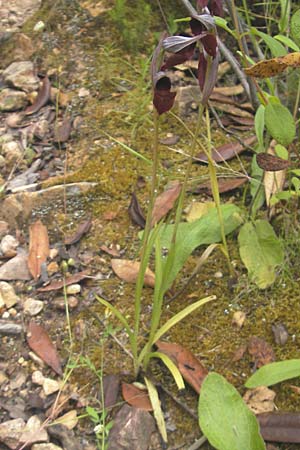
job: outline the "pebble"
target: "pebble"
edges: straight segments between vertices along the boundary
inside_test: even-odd
[[[0,239],[7,234],[9,229],[9,225],[8,223],[4,221],[0,221]]]
[[[214,277],[217,279],[219,279],[223,277],[223,273],[221,271],[217,271],[216,273],[215,271]]]
[[[23,306],[24,312],[24,313],[30,316],[35,316],[39,314],[43,309],[44,305],[44,302],[42,301],[31,298],[26,299]]]
[[[4,143],[2,146],[2,151],[6,159],[7,164],[8,163],[13,163],[19,160],[23,157],[23,153],[22,151],[19,143],[15,141],[9,141],[11,142]]]
[[[42,386],[44,382],[45,378],[42,373],[41,371],[37,370],[32,373],[32,382],[34,383]]]
[[[25,93],[20,91],[12,90],[14,89],[4,88],[0,93],[0,111],[7,112],[12,111],[16,111],[24,108],[27,104],[27,97]]]
[[[28,354],[29,358],[40,367],[43,368],[46,366],[43,360],[36,355],[35,353],[30,351]]]
[[[23,431],[20,437],[20,441],[23,443],[28,442],[34,443],[37,442],[47,442],[49,438],[48,439],[48,434],[46,430],[42,425],[41,421],[37,415],[34,415],[29,418]]]
[[[58,310],[65,310],[65,298],[63,297],[58,297],[53,300],[52,305]],[[77,307],[79,302],[78,303],[78,299],[74,296],[69,296],[67,299],[68,307],[71,309],[73,309]]]
[[[18,335],[22,333],[23,332],[23,328],[22,325],[16,324],[14,323],[1,320],[0,321],[0,334],[7,335]]]
[[[43,390],[46,396],[48,396],[56,392],[60,389],[61,385],[61,383],[55,380],[49,378],[45,378],[43,382]]]
[[[51,443],[47,443],[43,444],[34,444],[31,448],[31,450],[63,450],[62,447],[56,445]]]
[[[10,258],[16,256],[17,252],[17,247],[19,246],[19,242],[18,241],[14,236],[7,234],[2,239],[0,245],[0,251],[2,255],[6,258]]]
[[[0,267],[0,280],[4,280],[8,281],[13,280],[20,280],[27,281],[31,279],[31,275],[29,271],[27,262],[28,260],[28,255],[25,253],[20,253],[5,263]]]
[[[7,85],[12,86],[15,88],[20,89],[26,92],[30,92],[38,90],[39,86],[39,79],[36,75],[33,63],[30,61],[21,61],[19,62],[13,62],[4,70],[2,74],[4,81]]]
[[[8,447],[12,449],[15,449],[19,447],[20,439],[22,433],[25,426],[25,421],[21,418],[11,420],[7,421],[0,424],[0,442],[4,443]]]
[[[9,385],[11,390],[13,390],[20,389],[26,381],[27,377],[27,376],[24,372],[20,371],[19,371],[15,377],[11,380]]]
[[[81,286],[78,284],[73,284],[68,286],[67,285],[66,292],[68,295],[72,295],[77,294],[81,292]]]
[[[59,252],[57,248],[51,248],[49,252],[49,257],[50,259],[54,259],[58,254]]]
[[[51,261],[47,266],[47,271],[49,276],[53,274],[58,272],[59,270],[59,266],[56,261]]]
[[[4,281],[0,281],[0,305],[4,304],[8,309],[11,308],[19,302],[19,298],[15,293],[13,286],[8,283]]]

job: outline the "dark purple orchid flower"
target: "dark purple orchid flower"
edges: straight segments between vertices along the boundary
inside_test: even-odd
[[[219,60],[216,33],[213,17],[209,16],[212,21],[206,21],[206,14],[202,15],[196,15],[191,19],[190,24],[191,30],[194,36],[190,37],[182,36],[173,36],[165,38],[162,43],[163,48],[168,52],[173,53],[164,63],[161,69],[165,70],[170,68],[177,64],[180,64],[193,57],[197,42],[201,42],[201,46],[199,58],[198,71],[198,81],[202,94],[202,98],[201,102],[205,105],[215,85],[217,77],[217,72]],[[205,20],[203,22],[203,16],[205,16]]]
[[[201,11],[208,9],[211,14],[214,15],[223,17],[223,9],[222,0],[197,0],[197,8],[200,12]]]
[[[160,69],[163,49],[163,42],[167,35],[165,32],[161,37],[159,42],[154,52],[151,64],[151,75],[154,95],[153,96],[153,104],[159,115],[170,110],[174,104],[176,93],[171,91],[171,81],[169,77]]]

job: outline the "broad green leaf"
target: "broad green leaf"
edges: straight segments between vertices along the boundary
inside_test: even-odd
[[[259,369],[246,381],[245,386],[248,388],[255,388],[259,386],[270,386],[292,378],[299,377],[300,375],[300,359],[293,359],[289,360],[271,363],[263,366]]]
[[[160,401],[158,395],[157,390],[153,383],[146,377],[144,377],[145,382],[148,390],[148,393],[153,410],[154,417],[156,421],[158,429],[165,444],[166,442],[167,444],[167,434],[164,417],[161,407]]]
[[[286,146],[290,144],[295,138],[296,130],[295,122],[292,115],[288,109],[284,106],[280,104],[275,104],[269,103],[265,108],[265,121],[266,127],[271,136],[280,144]]]
[[[238,237],[240,256],[248,271],[249,277],[260,289],[264,289],[271,285],[275,281],[276,275],[276,267],[283,263],[284,255],[283,248],[272,227],[266,220],[257,220],[254,222],[246,222],[241,228]]]
[[[298,9],[293,15],[291,19],[290,28],[291,33],[292,37],[297,44],[300,45],[300,9]]]
[[[199,219],[190,223],[180,223],[177,231],[175,255],[172,267],[168,275],[164,288],[167,289],[171,286],[177,275],[183,266],[187,259],[198,246],[219,242],[222,240],[220,227],[216,208],[211,208],[206,214]],[[221,206],[226,236],[242,224],[241,210],[236,206],[232,204],[226,204]],[[174,227],[174,225],[167,225],[165,224],[160,231],[161,246],[166,249],[170,248]]]
[[[262,186],[262,182],[263,170],[258,165],[256,161],[256,155],[254,155],[252,159],[251,168],[251,174],[250,191],[253,201],[251,211],[253,217],[255,217],[256,213],[261,207],[265,201],[265,192]]]
[[[275,145],[275,152],[277,156],[285,160],[288,160],[289,156],[289,152],[288,151],[285,147],[280,144],[276,144],[278,145]]]
[[[212,372],[205,379],[201,388],[198,410],[200,428],[212,446],[218,450],[265,450],[265,444],[259,432],[259,426],[255,416],[246,405],[236,389],[220,375]]]
[[[260,105],[257,110],[255,116],[255,131],[257,138],[259,146],[259,150],[260,152],[264,151],[264,132],[265,122],[264,115],[265,107],[262,105]]]
[[[278,35],[274,36],[274,40],[275,39],[282,43],[286,46],[292,49],[296,52],[299,52],[300,50],[298,45],[291,39],[285,36],[281,35]]]
[[[260,37],[266,44],[269,48],[271,52],[274,57],[278,57],[286,55],[287,52],[284,46],[274,38],[267,34],[257,30],[256,28],[251,28],[251,33],[255,35]]]

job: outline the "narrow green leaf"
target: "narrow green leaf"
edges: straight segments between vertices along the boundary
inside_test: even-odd
[[[278,57],[283,56],[287,54],[287,52],[284,46],[274,38],[267,34],[257,30],[256,28],[251,28],[251,33],[259,37],[263,40],[270,50],[271,52],[274,57]]]
[[[280,144],[276,144],[278,145],[275,145],[275,152],[277,156],[285,160],[288,160],[289,156],[289,152],[288,151],[285,147]]]
[[[209,373],[202,384],[198,409],[200,428],[212,446],[218,450],[265,450],[265,444],[259,432],[259,426],[255,416],[246,405],[236,389],[220,375],[216,373]]]
[[[133,149],[127,145],[117,139],[116,139],[104,131],[102,131],[107,137],[119,145],[128,152],[134,156],[142,160],[146,163],[150,165],[152,165],[152,161],[147,158],[143,155]]]
[[[272,137],[280,144],[284,146],[288,145],[294,140],[296,132],[296,128],[294,119],[292,115],[288,109],[284,106],[280,104],[274,104],[270,102],[265,108],[265,121],[266,127]]]
[[[265,107],[262,105],[260,105],[257,110],[255,116],[255,131],[257,138],[259,146],[259,150],[261,153],[264,149],[264,130],[265,124],[264,115]]]
[[[148,354],[147,354],[145,358],[145,362],[146,366],[150,358],[159,358],[166,366],[172,375],[177,386],[179,390],[185,389],[185,386],[184,381],[180,372],[176,365],[173,362],[168,356],[160,352],[152,352]]]
[[[289,360],[271,363],[263,366],[259,369],[246,381],[245,386],[248,388],[254,388],[260,386],[270,386],[281,382],[287,380],[300,376],[300,359],[293,359]]]
[[[287,29],[289,22],[290,13],[291,7],[291,1],[289,0],[280,0],[281,10],[281,16],[279,22],[279,28],[281,33],[284,33]]]
[[[167,433],[164,418],[163,413],[161,409],[160,401],[158,395],[157,390],[153,383],[146,377],[144,377],[145,383],[147,387],[150,400],[151,404],[153,408],[153,412],[157,425],[159,431],[164,442],[165,443],[167,443]]]
[[[100,303],[107,307],[119,320],[123,325],[124,326],[129,337],[130,339],[133,334],[126,319],[118,309],[116,308],[110,303],[104,299],[96,295],[95,297],[98,301]]]
[[[166,322],[156,333],[153,340],[153,344],[158,340],[172,327],[182,320],[188,315],[204,304],[216,299],[216,296],[212,295],[199,300],[196,302],[188,306],[182,310]]]
[[[286,46],[292,49],[296,52],[299,52],[300,50],[298,45],[291,39],[286,36],[281,35],[278,35],[274,36],[274,40],[275,39],[282,43]]]
[[[298,9],[293,15],[291,19],[290,28],[291,33],[292,37],[297,44],[300,45],[300,9]]]
[[[253,223],[249,222],[244,224],[241,228],[238,237],[240,256],[248,271],[250,279],[261,289],[264,289],[271,285],[275,280],[276,276],[276,267],[283,263],[284,255],[283,248],[272,227],[266,220],[257,220]]]

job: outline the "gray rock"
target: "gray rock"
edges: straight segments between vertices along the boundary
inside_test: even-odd
[[[7,1],[0,1],[0,14],[1,18],[0,25],[0,39],[2,34],[10,34],[9,32],[15,31],[31,16],[39,9],[41,4],[41,0],[11,0]]]
[[[7,67],[3,72],[3,76],[4,82],[8,85],[22,90],[26,92],[30,92],[38,90],[39,86],[39,79],[36,74],[33,63],[30,61],[22,61],[18,62],[14,62]]]
[[[17,252],[17,248],[19,245],[19,243],[15,237],[11,235],[8,234],[2,238],[0,245],[0,251],[1,255],[7,258],[10,258],[16,256]]]
[[[9,225],[10,228],[18,228],[20,223],[23,216],[23,209],[22,205],[14,195],[10,195],[5,198],[2,204],[2,207],[0,211],[0,216],[2,220],[2,221],[6,221]]]
[[[15,293],[13,286],[12,286],[8,283],[4,281],[0,281],[0,304],[3,303],[7,309],[12,307],[19,302],[19,298]]]
[[[42,310],[44,306],[44,305],[43,301],[32,299],[34,298],[29,298],[24,302],[23,309],[24,309],[24,313],[30,316],[35,316],[39,314]]]
[[[19,371],[14,378],[11,379],[9,386],[12,390],[20,389],[26,381],[27,377],[27,376],[23,371]]]
[[[0,111],[6,112],[11,111],[16,111],[24,108],[27,104],[27,96],[24,92],[13,90],[14,89],[4,88],[0,93]]]
[[[20,441],[23,443],[27,442],[29,443],[46,442],[49,440],[48,435],[46,429],[42,427],[42,425],[41,421],[38,416],[33,416],[29,418],[27,423],[20,437]]]
[[[9,421],[3,422],[0,426],[0,442],[4,443],[5,445],[11,449],[16,449],[19,445],[20,441],[20,437],[22,433],[25,426],[25,422],[23,419],[19,418],[18,419],[14,419]]]
[[[10,281],[13,280],[21,280],[26,281],[32,278],[28,268],[28,264],[27,263],[28,259],[28,255],[24,253],[20,253],[5,263],[0,267],[0,280]]]
[[[10,322],[8,322],[4,320],[0,320],[0,334],[7,336],[8,335],[18,335],[22,333],[23,332],[23,328],[21,325]]]
[[[149,448],[150,438],[155,429],[154,419],[149,412],[138,409],[125,404],[117,413],[114,419],[114,423],[109,435],[108,444],[108,450],[146,450]]]

